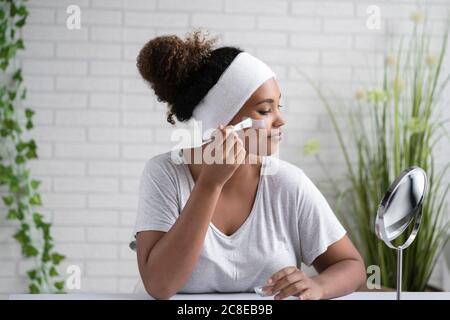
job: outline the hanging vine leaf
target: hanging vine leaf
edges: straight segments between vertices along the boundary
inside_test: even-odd
[[[39,288],[34,284],[30,284],[29,287],[29,289],[30,293],[35,294],[39,294],[40,292]]]
[[[15,159],[16,164],[21,164],[25,162],[25,158],[21,155],[17,155]]]
[[[27,271],[27,273],[28,277],[32,280],[36,279],[37,275],[36,270],[32,269],[34,270],[31,270]]]
[[[64,256],[57,253],[53,253],[55,254],[52,254],[51,258],[54,264],[57,265],[65,258]]]
[[[37,144],[32,138],[28,141],[23,139],[22,133],[33,128],[33,118],[35,111],[29,108],[22,109],[22,102],[27,96],[27,91],[23,84],[23,75],[22,70],[11,63],[16,57],[18,51],[25,48],[24,42],[20,35],[21,28],[25,25],[28,15],[28,11],[25,5],[26,0],[17,0],[13,1],[0,1],[0,65],[2,81],[0,85],[0,134],[3,145],[8,147],[0,150],[0,185],[5,185],[7,189],[6,194],[1,197],[7,209],[7,219],[19,221],[19,226],[13,237],[20,245],[23,256],[31,259],[35,264],[34,268],[27,271],[29,282],[28,286],[30,293],[62,293],[65,281],[53,279],[59,276],[56,266],[66,257],[54,251],[53,240],[51,233],[51,224],[44,221],[43,215],[36,211],[36,207],[41,206],[42,202],[39,192],[40,180],[32,179],[28,167],[28,160],[38,159]],[[25,123],[20,122],[16,119],[22,119],[25,115]]]
[[[58,276],[59,274],[56,269],[57,268],[53,267],[50,269],[49,275],[50,273],[50,276]],[[57,288],[60,290],[63,288],[61,287],[62,288]]]
[[[10,206],[13,202],[14,200],[12,196],[6,196],[2,197],[3,201],[6,206]]]
[[[39,194],[35,194],[29,199],[29,203],[32,205],[36,205],[34,206],[40,205],[42,204],[41,199]]]
[[[37,256],[39,252],[38,251],[34,246],[30,245],[25,245],[23,248],[23,252],[26,257],[33,257]]]
[[[21,69],[17,69],[14,73],[12,77],[13,80],[20,82],[24,81],[23,80],[21,73]]]
[[[64,282],[62,281],[58,281],[60,282],[55,282],[54,284],[55,288],[57,288],[59,290],[63,290],[64,284]]]
[[[40,187],[41,181],[36,180],[32,180],[31,182],[31,186],[34,190],[38,189],[39,185]]]
[[[7,217],[8,220],[15,220],[19,218],[18,213],[16,210],[12,209],[11,208],[8,212]]]
[[[32,110],[27,108],[26,110],[25,108],[25,115],[27,119],[31,120],[31,119],[35,112]]]
[[[43,223],[42,219],[42,215],[36,212],[34,213],[33,214],[33,220],[36,226],[36,227],[40,228],[41,227]]]

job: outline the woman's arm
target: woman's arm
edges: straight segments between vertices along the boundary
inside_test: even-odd
[[[143,283],[148,293],[155,298],[160,299],[167,299],[176,293],[184,284],[192,273],[202,249],[208,226],[214,212],[215,207],[221,191],[221,186],[217,184],[208,184],[204,183],[199,179],[195,185],[191,194],[182,212],[170,230],[165,234],[161,238],[153,247],[150,241],[145,241],[148,236],[146,234],[153,231],[141,232],[137,234],[137,243],[138,261],[139,269]]]
[[[137,252],[139,271],[145,287],[148,293],[156,299],[167,299],[180,290],[191,275],[201,252],[208,227],[214,213],[216,205],[224,185],[244,161],[246,153],[242,141],[232,129],[232,125],[225,128],[220,126],[221,133],[212,143],[215,152],[222,150],[219,155],[221,161],[211,163],[207,162],[202,164],[201,171],[188,200],[178,218],[167,233],[161,235],[161,232],[151,231],[137,233]]]
[[[323,291],[322,299],[327,299],[345,295],[357,290],[365,284],[366,278],[366,271],[364,261],[361,256],[348,237],[344,236],[343,238],[329,246],[326,252],[321,255],[314,260],[313,265],[319,274],[312,279],[320,285]]]
[[[361,256],[348,237],[345,236],[328,247],[326,251],[314,260],[313,265],[319,273],[318,275],[310,278],[295,266],[287,267],[277,272],[270,277],[266,284],[265,291],[270,294],[277,294],[274,299],[282,299],[291,296],[297,296],[301,299],[328,299],[348,294],[358,289],[363,286],[366,280],[366,275],[364,262]]]

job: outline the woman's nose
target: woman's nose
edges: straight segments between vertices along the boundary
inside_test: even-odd
[[[272,124],[272,126],[278,128],[278,127],[282,127],[286,122],[283,115],[279,112],[278,111],[277,115]]]

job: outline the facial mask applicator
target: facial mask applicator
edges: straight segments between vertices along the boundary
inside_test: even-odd
[[[233,127],[232,131],[235,132],[240,131],[244,129],[250,128],[257,129],[261,129],[266,128],[266,125],[265,120],[261,120],[249,118],[246,118],[246,119],[233,126]],[[202,143],[201,145],[207,144],[213,140],[213,138],[210,138],[203,142]]]

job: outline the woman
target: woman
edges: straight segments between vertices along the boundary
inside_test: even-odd
[[[365,268],[362,258],[351,242],[323,196],[301,169],[273,156],[281,139],[281,129],[286,121],[280,112],[279,102],[281,95],[275,75],[262,61],[235,47],[224,47],[213,49],[214,41],[196,31],[183,40],[176,36],[162,36],[149,41],[139,53],[137,64],[140,74],[151,86],[160,101],[167,102],[169,106],[168,121],[173,124],[173,115],[181,122],[193,118],[202,123],[203,138],[213,136],[213,141],[202,146],[182,150],[182,163],[174,161],[171,151],[154,157],[147,162],[141,179],[139,205],[135,229],[138,265],[143,285],[150,295],[158,299],[167,299],[176,293],[253,292],[255,286],[264,285],[264,291],[278,299],[294,296],[300,299],[326,299],[350,293],[362,286],[365,280]],[[253,149],[249,137],[241,139],[236,132],[232,132],[233,126],[248,117],[257,120],[264,120],[265,128],[256,129],[258,141],[265,139],[263,144]],[[314,277],[309,277],[299,269],[302,262],[313,266],[319,273]],[[206,151],[211,145],[217,161],[205,161]],[[200,164],[189,151],[202,151]]]

